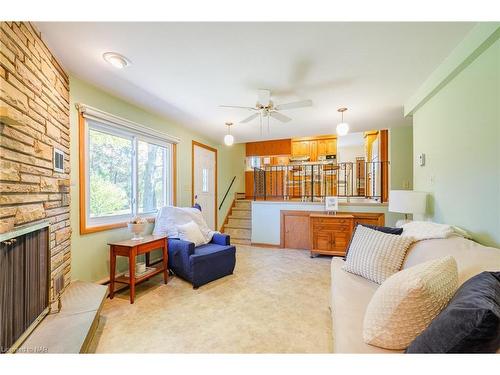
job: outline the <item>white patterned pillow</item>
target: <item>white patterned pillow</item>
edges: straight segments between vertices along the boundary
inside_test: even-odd
[[[410,237],[405,237],[397,235],[388,234],[359,225],[358,225],[351,241],[345,263],[343,269],[348,272],[353,273],[380,284],[390,276],[401,269],[404,258],[409,247],[414,240]]]
[[[452,257],[448,256],[436,260],[432,260],[406,269],[391,276],[377,289],[370,302],[365,313],[363,328],[363,338],[366,343],[388,349],[399,350],[407,348],[412,341],[423,331],[448,303],[455,293],[458,286],[458,276],[456,260]]]

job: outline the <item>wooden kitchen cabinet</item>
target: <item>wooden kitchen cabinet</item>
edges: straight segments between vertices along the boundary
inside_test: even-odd
[[[254,172],[252,171],[245,171],[245,195],[247,199],[253,199],[254,193]]]
[[[318,156],[325,155],[336,155],[337,153],[337,141],[334,137],[330,139],[323,139],[317,140],[317,154]]]
[[[329,135],[324,135],[324,136],[296,138],[292,139],[292,156],[298,157],[301,156],[310,156],[310,161],[317,161],[319,156],[330,155],[337,155],[337,140],[335,136]]]
[[[310,161],[317,161],[318,159],[318,143],[316,140],[312,140],[311,142],[310,140]]]
[[[291,139],[281,139],[279,140],[262,141],[256,142],[252,142],[246,143],[246,156],[263,156],[286,155],[291,155],[292,151]]]
[[[325,214],[310,214],[310,248],[311,256],[318,254],[338,256],[344,256],[346,252],[349,241],[351,237],[354,226],[354,215],[342,214],[331,215]]]
[[[292,156],[297,157],[306,156],[310,156],[310,141],[293,141],[292,144]]]

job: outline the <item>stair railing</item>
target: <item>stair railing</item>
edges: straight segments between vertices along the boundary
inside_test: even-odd
[[[255,167],[253,175],[253,200],[274,200],[323,201],[326,196],[336,196],[346,198],[363,196],[367,198],[383,202],[384,180],[387,180],[389,161],[363,162],[358,161],[355,170],[355,162],[344,162],[333,164],[323,164],[319,163],[313,164],[295,165],[266,166],[259,168]],[[363,176],[356,176],[356,186],[354,181],[355,173],[362,162]],[[359,193],[362,188],[362,194]]]
[[[232,179],[232,180],[227,190],[226,191],[224,196],[219,206],[219,209],[220,211],[228,194],[236,178],[236,176],[235,175]]]

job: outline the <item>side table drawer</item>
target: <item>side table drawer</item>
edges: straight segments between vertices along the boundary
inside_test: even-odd
[[[331,218],[314,218],[314,221],[319,223],[322,224],[342,225],[347,225],[353,220],[351,219],[339,218],[335,218],[335,217],[333,214]]]
[[[148,252],[152,250],[159,249],[163,247],[166,241],[167,240],[159,240],[151,242],[145,244],[141,244],[138,248],[138,250],[137,254],[142,254]]]
[[[340,225],[320,224],[314,224],[313,226],[313,230],[314,232],[321,231],[326,231],[345,232],[350,232],[350,230],[351,230],[349,225]]]

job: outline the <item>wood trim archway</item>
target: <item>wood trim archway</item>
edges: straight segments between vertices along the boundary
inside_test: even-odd
[[[191,167],[191,204],[194,205],[194,147],[196,146],[204,148],[215,153],[215,188],[214,211],[214,220],[216,231],[218,227],[218,209],[217,205],[218,197],[218,151],[217,149],[196,141],[192,139]]]

